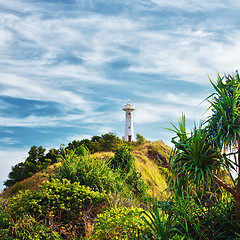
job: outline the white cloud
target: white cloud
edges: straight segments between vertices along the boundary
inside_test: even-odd
[[[129,71],[138,73],[159,74],[164,74],[174,76],[180,80],[199,83],[205,85],[209,83],[206,74],[216,77],[216,71],[228,72],[237,69],[240,63],[240,57],[238,53],[240,49],[239,40],[240,31],[236,30],[232,31],[227,37],[224,35],[220,41],[218,34],[208,30],[206,25],[203,29],[194,30],[186,26],[175,29],[173,35],[172,30],[168,31],[160,31],[156,32],[142,31],[139,36],[143,43],[140,48],[139,56],[136,60],[134,65],[129,68]]]
[[[11,32],[6,30],[2,28],[0,28],[0,48],[5,47],[12,39],[12,34]]]
[[[207,96],[196,96],[188,95],[184,93],[175,94],[171,93],[167,93],[164,97],[164,99],[166,102],[173,103],[179,105],[184,105],[188,106],[195,107],[199,106],[201,103],[201,106],[207,109],[208,107],[207,101],[203,102],[204,100]]]
[[[203,114],[206,109],[201,106],[189,105],[190,106],[184,105],[176,107],[174,104],[161,104],[157,105],[146,103],[136,103],[136,107],[137,107],[136,111],[134,113],[134,121],[138,124],[146,124],[158,122],[171,122],[177,119],[184,113],[189,120],[197,121],[197,122],[204,117]]]
[[[98,129],[98,133],[101,134],[110,133],[108,132],[113,132],[113,128],[109,127],[102,127]]]
[[[167,91],[164,91],[160,90],[156,92],[154,91],[151,92],[151,94],[144,92],[137,91],[134,93],[140,97],[148,98],[149,99],[153,99],[156,101],[164,103],[180,105],[190,106],[194,107],[200,105],[200,103],[203,107],[208,108],[208,104],[207,101],[203,101],[208,97],[206,94],[207,93],[200,93],[197,95],[192,95],[191,91],[189,88],[188,91],[176,93],[171,92],[171,90]],[[152,100],[147,100],[150,101]]]
[[[66,90],[62,89],[58,89],[58,86],[51,86],[55,83],[36,82],[36,80],[32,80],[27,78],[11,74],[0,73],[0,83],[2,87],[0,90],[0,95],[4,96],[8,96],[17,98],[32,99],[32,100],[47,101],[57,102],[67,109],[73,108],[78,109],[82,111],[92,111],[93,107],[91,103],[85,100],[84,97],[71,91]]]
[[[0,117],[1,126],[6,127],[14,127],[12,126],[21,127],[32,127],[49,126],[53,126],[57,127],[64,126],[70,126],[75,125],[78,123],[75,121],[83,121],[88,122],[87,117],[87,115],[81,114],[67,114],[69,115],[55,116],[39,116],[31,115],[27,117],[22,118],[12,117],[13,118],[7,117]]]
[[[211,74],[223,66],[212,61],[216,58],[219,59],[219,55],[225,48],[224,43],[216,44],[213,32],[207,30],[207,26],[203,25],[202,29],[192,30],[189,24],[181,25],[173,30],[155,31],[149,31],[147,27],[149,23],[146,19],[138,22],[123,15],[117,17],[107,16],[107,17],[92,13],[86,17],[84,14],[76,18],[66,18],[42,19],[40,14],[28,17],[18,20],[15,27],[15,31],[29,41],[29,45],[34,49],[42,49],[43,52],[40,57],[34,58],[30,61],[24,60],[19,61],[19,64],[24,65],[27,71],[33,73],[38,71],[39,78],[53,78],[55,82],[59,77],[67,79],[74,84],[81,81],[91,84],[110,84],[108,85],[120,84],[119,82],[107,79],[104,75],[104,70],[97,68],[104,64],[110,62],[120,56],[127,59],[133,64],[129,69],[130,72],[144,73],[169,74],[179,77],[182,80],[189,81],[193,81],[204,84],[208,82],[206,78],[206,73]],[[56,66],[48,66],[53,63],[60,53],[66,53],[65,49],[70,49],[71,53],[84,60],[82,65],[76,66],[64,63]],[[204,7],[215,4],[210,4],[206,1],[201,2],[177,1],[155,1],[160,5],[199,6]],[[124,50],[122,46],[131,48],[137,51],[133,53]],[[64,87],[68,83],[59,83]],[[232,52],[239,49],[233,47]],[[238,60],[236,53],[235,63]],[[229,63],[230,66],[234,60]]]
[[[19,141],[13,138],[9,137],[3,137],[5,138],[0,138],[0,142],[1,144],[10,145],[15,145],[19,143]]]
[[[89,141],[92,137],[92,136],[87,134],[81,135],[82,134],[78,135],[74,135],[70,136],[66,139],[68,142],[71,142],[75,140],[78,141],[79,140],[80,141],[84,139],[89,139]]]
[[[155,3],[160,7],[165,7],[178,8],[182,9],[186,11],[208,11],[219,8],[223,8],[227,6],[227,5],[226,1],[220,0],[214,0],[210,1],[206,0],[194,0],[196,1],[190,0],[150,0]]]

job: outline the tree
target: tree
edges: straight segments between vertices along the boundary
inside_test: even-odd
[[[28,153],[30,155],[26,158],[25,163],[25,168],[26,174],[30,177],[35,173],[42,170],[43,169],[42,166],[44,162],[45,158],[45,153],[46,149],[41,146],[37,148],[36,146],[32,146]]]
[[[114,134],[110,132],[108,133],[107,133],[101,136],[102,138],[101,151],[112,151],[122,143],[122,140]]]
[[[59,161],[59,154],[60,154],[59,150],[54,149],[54,148],[49,150],[49,151],[45,156],[45,153],[46,149],[41,146],[37,147],[36,146],[32,146],[29,151],[28,153],[28,157],[26,158],[24,162],[19,163],[12,167],[12,171],[9,173],[8,178],[10,178],[3,183],[7,187],[13,186],[14,184],[23,180],[42,170],[47,168],[47,166]]]
[[[201,127],[203,126],[195,127],[188,135],[185,126],[185,116],[183,115],[179,122],[179,129],[174,126],[174,131],[177,136],[172,139],[172,143],[174,143],[176,148],[172,153],[170,157],[169,167],[172,172],[174,181],[172,181],[172,185],[178,195],[189,194],[194,193],[198,195],[198,197],[208,190],[212,187],[207,185],[214,180],[214,175],[212,169],[216,172],[220,170],[221,162],[220,160],[221,158],[219,151],[213,148],[211,143],[208,139],[208,135],[206,130]],[[178,141],[175,139],[178,138]]]
[[[9,180],[8,178],[5,182],[4,180],[4,185],[7,187],[13,186],[15,183],[19,182],[28,177],[28,175],[26,173],[25,168],[25,164],[22,162],[17,164],[11,168],[11,172],[8,175]]]
[[[45,157],[46,159],[50,159],[50,163],[52,164],[60,161],[60,151],[57,149],[53,148],[49,150]]]
[[[235,75],[225,75],[222,77],[218,74],[216,82],[210,81],[216,92],[211,95],[207,98],[210,104],[210,108],[213,114],[204,121],[204,128],[195,128],[190,134],[190,136],[187,135],[185,125],[185,118],[183,117],[179,123],[179,128],[174,127],[172,130],[178,135],[171,140],[175,145],[176,149],[172,152],[170,165],[176,179],[175,185],[180,186],[180,190],[184,189],[186,182],[190,182],[192,185],[187,187],[195,186],[195,190],[200,186],[210,185],[214,181],[220,186],[233,195],[236,205],[237,218],[240,219],[240,174],[239,170],[240,158],[240,79],[237,71]],[[233,188],[221,180],[217,174],[221,167],[225,169],[233,181]],[[236,181],[236,185],[230,170],[236,170],[238,175]],[[230,159],[232,155],[234,160]]]
[[[210,138],[214,143],[218,147],[222,150],[222,155],[225,161],[225,165],[228,172],[232,179],[231,169],[235,170],[237,173],[236,185],[233,189],[219,179],[215,178],[218,184],[222,186],[226,190],[231,193],[234,198],[236,205],[238,219],[240,219],[240,170],[239,166],[240,162],[240,79],[238,71],[236,71],[236,75],[232,75],[225,76],[221,78],[219,74],[215,83],[210,80],[212,85],[216,92],[213,96],[213,100],[209,100],[213,113],[206,122]],[[232,162],[229,158],[229,156],[233,156],[234,161]],[[227,155],[226,150],[230,151]]]

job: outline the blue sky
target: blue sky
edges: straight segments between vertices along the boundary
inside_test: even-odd
[[[240,2],[223,0],[124,0],[70,0],[66,1],[42,0],[0,0],[0,150],[0,190],[12,166],[23,160],[32,145],[42,146],[48,149],[54,147],[59,148],[61,144],[67,145],[68,142],[106,133],[113,132],[121,138],[124,134],[124,112],[120,109],[130,99],[136,107],[134,114],[134,131],[151,141],[162,140],[169,145],[173,134],[163,128],[170,127],[170,122],[176,123],[183,111],[190,123],[204,118],[204,111],[208,108],[208,103],[199,104],[214,91],[209,83],[208,74],[212,79],[216,79],[217,72],[231,74],[239,68],[240,58]]]

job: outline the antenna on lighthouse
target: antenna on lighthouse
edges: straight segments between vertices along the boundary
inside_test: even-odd
[[[130,104],[130,100],[128,100],[128,103],[122,107],[122,110],[126,112],[125,117],[125,138],[124,136],[125,141],[130,142],[132,142],[134,137],[133,130],[133,118],[132,113],[135,109],[135,106],[134,106]]]

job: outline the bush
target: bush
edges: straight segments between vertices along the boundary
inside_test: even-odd
[[[93,218],[98,214],[101,209],[101,207],[107,204],[110,196],[105,193],[96,192],[88,187],[80,185],[78,182],[72,183],[69,180],[63,179],[62,183],[59,179],[53,179],[50,181],[44,182],[37,191],[28,190],[20,193],[10,199],[9,210],[11,215],[16,218],[25,214],[30,214],[39,220],[47,220],[53,228],[65,235],[71,233],[77,235],[84,235],[85,232],[84,227],[84,221],[89,218]]]
[[[143,182],[142,178],[142,174],[136,170],[135,164],[135,160],[134,156],[130,153],[130,150],[124,145],[122,145],[118,148],[114,150],[115,154],[112,158],[110,162],[110,166],[115,170],[115,172],[119,171],[122,179],[130,188],[134,193],[142,197],[146,196],[147,189],[147,185]]]
[[[140,218],[140,214],[143,210],[140,208],[136,208],[118,207],[120,208],[113,207],[101,214],[99,214],[95,220],[94,219],[95,223],[93,235],[93,239],[105,240],[112,239],[128,239],[139,238],[143,237],[146,233],[146,228],[144,227],[142,219]]]
[[[147,215],[152,216],[151,220],[146,222],[152,231],[154,236],[163,237],[160,239],[170,239],[171,237],[174,239],[237,239],[240,233],[238,226],[235,221],[235,214],[234,203],[230,198],[226,197],[214,204],[210,204],[206,206],[202,206],[200,202],[191,197],[181,198],[178,197],[172,201],[166,202],[161,202],[159,206],[155,207],[152,212]],[[161,211],[157,209],[161,207]],[[186,238],[179,238],[184,237]]]
[[[154,205],[151,212],[147,211],[142,212],[141,217],[143,220],[146,226],[149,230],[148,238],[153,239],[169,240],[171,235],[175,228],[175,215],[173,214],[169,214],[164,211],[160,211],[158,205]]]
[[[67,151],[62,159],[62,164],[59,169],[59,170],[55,176],[61,180],[66,178],[72,182],[78,182],[82,185],[88,186],[97,191],[104,191],[113,193],[120,192],[124,192],[126,195],[132,192],[135,194],[140,195],[144,197],[146,193],[146,185],[143,181],[141,177],[141,173],[136,171],[134,163],[134,158],[126,147],[122,146],[115,150],[115,154],[113,158],[111,158],[110,162],[103,159],[94,159],[85,148],[81,146],[81,147],[74,151],[73,150]],[[114,163],[116,162],[115,169],[110,168],[110,165],[112,168]],[[128,165],[128,167],[124,167],[124,164]]]
[[[110,132],[100,136],[93,136],[91,140],[87,139],[82,139],[84,140],[78,141],[74,140],[73,142],[68,144],[67,149],[70,150],[74,150],[78,148],[80,146],[82,146],[89,150],[90,152],[91,153],[107,151],[113,151],[116,147],[122,143],[122,140],[114,134]]]
[[[62,238],[59,233],[58,233],[40,222],[37,222],[32,216],[28,215],[24,215],[18,219],[14,221],[14,220],[11,216],[11,215],[5,212],[0,214],[0,235],[1,239],[11,240],[16,239],[21,239],[38,240],[42,239],[51,240],[58,240],[62,239]]]
[[[82,146],[76,151],[72,150],[68,151],[63,155],[65,155],[62,159],[62,164],[59,169],[56,175],[60,180],[67,179],[72,182],[78,182],[82,185],[88,186],[95,190],[100,192],[104,191],[113,192],[119,190],[121,185],[120,180],[120,174],[114,173],[109,167],[107,162],[102,160],[94,159]]]
[[[125,145],[121,145],[120,147],[115,149],[114,153],[115,153],[114,157],[112,158],[110,162],[110,166],[114,169],[120,169],[126,173],[130,172],[131,169],[134,168],[134,163],[135,159],[133,155],[131,154],[129,150]]]

